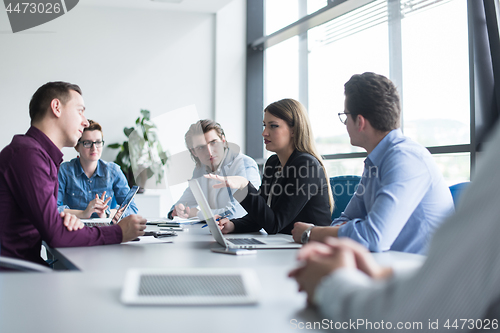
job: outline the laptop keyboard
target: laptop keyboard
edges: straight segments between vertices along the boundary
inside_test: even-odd
[[[240,245],[255,244],[266,244],[254,238],[227,238],[226,240],[236,245]]]

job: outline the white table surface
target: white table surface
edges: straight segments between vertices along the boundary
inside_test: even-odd
[[[287,277],[287,273],[296,265],[296,250],[258,250],[256,255],[240,256],[212,253],[209,248],[215,245],[207,227],[202,229],[200,225],[194,225],[179,233],[177,237],[167,238],[156,244],[143,241],[117,245],[57,249],[59,253],[81,270],[46,274],[32,273],[0,273],[0,332],[201,332],[286,332],[297,331],[290,322],[295,319],[300,322],[321,321],[313,309],[306,307],[305,295],[298,292],[295,281]],[[119,301],[125,274],[128,268],[147,268],[216,267],[250,268],[256,271],[261,287],[260,302],[256,305],[238,306],[126,306]],[[378,262],[402,267],[420,265],[425,257],[406,253],[388,252],[375,255]],[[281,235],[268,237],[289,237]]]

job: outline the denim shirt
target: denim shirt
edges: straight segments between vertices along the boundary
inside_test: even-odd
[[[70,161],[62,163],[58,175],[59,185],[58,198],[57,203],[59,212],[69,209],[85,210],[89,202],[93,200],[96,194],[100,196],[106,191],[105,198],[112,197],[112,199],[109,203],[110,209],[116,209],[124,200],[130,189],[125,176],[118,165],[112,162],[98,161],[97,168],[92,176],[88,178],[83,169],[78,158],[75,158]],[[123,216],[137,213],[138,209],[133,199]],[[93,213],[92,217],[98,217],[96,213]]]
[[[399,128],[388,133],[368,156],[365,161],[364,171],[357,191],[339,218],[333,220],[332,225],[336,225],[343,222],[349,222],[339,227],[338,237],[349,237],[362,244],[373,252],[378,252],[390,250],[424,254],[430,239],[434,232],[445,219],[454,212],[454,206],[450,191],[444,180],[442,175],[427,149],[404,136]]]

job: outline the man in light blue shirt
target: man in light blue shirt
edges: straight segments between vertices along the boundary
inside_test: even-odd
[[[315,227],[310,224],[297,222],[292,232],[295,242],[322,241],[328,236],[352,238],[374,252],[391,250],[415,253],[425,253],[427,245],[434,231],[454,210],[451,194],[428,150],[404,136],[400,129],[400,101],[396,88],[391,81],[383,76],[372,73],[365,73],[360,75],[354,75],[345,85],[345,111],[339,115],[346,126],[352,145],[364,148],[368,154],[359,187],[341,216],[333,221],[331,227]]]

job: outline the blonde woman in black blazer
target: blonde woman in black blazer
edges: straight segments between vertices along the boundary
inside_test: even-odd
[[[238,233],[259,231],[262,227],[268,234],[283,233],[290,234],[294,223],[298,221],[306,221],[318,225],[330,225],[333,202],[329,180],[323,162],[315,147],[312,131],[307,112],[302,104],[292,99],[284,99],[271,104],[264,110],[263,131],[264,142],[267,150],[277,153],[267,160],[264,170],[261,187],[258,191],[245,177],[235,176],[223,177],[215,175],[205,175],[205,177],[222,181],[213,187],[227,187],[239,189],[233,195],[247,211],[247,215],[241,218],[231,220],[223,219],[218,222],[223,233]]]

